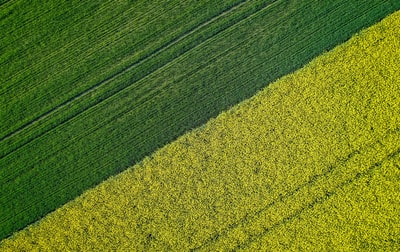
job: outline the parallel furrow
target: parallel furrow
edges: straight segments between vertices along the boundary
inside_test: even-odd
[[[400,128],[388,132],[384,138],[366,146],[359,150],[354,150],[345,157],[326,168],[324,173],[314,175],[310,180],[292,190],[280,195],[274,200],[255,212],[248,214],[238,222],[230,224],[221,232],[217,233],[210,237],[201,245],[193,249],[194,251],[211,249],[208,246],[215,246],[219,242],[223,242],[226,237],[236,229],[244,229],[251,226],[255,222],[262,222],[264,218],[262,214],[266,214],[268,211],[272,211],[278,204],[289,205],[288,201],[298,198],[297,194],[303,193],[308,189],[324,184],[330,184],[324,179],[330,179],[334,180],[339,176],[333,176],[341,173],[345,173],[346,165],[355,158],[362,156],[369,151],[381,146],[383,142],[389,142],[394,140],[400,131]],[[335,181],[336,185],[331,188],[327,187],[325,192],[319,192],[324,194],[306,201],[305,206],[299,209],[295,210],[288,216],[282,216],[281,220],[264,227],[262,232],[252,234],[248,234],[248,238],[243,242],[239,243],[234,246],[233,250],[243,249],[275,229],[298,217],[304,212],[311,209],[317,204],[323,203],[336,193],[336,191],[371,173],[379,167],[384,162],[400,154],[400,148],[391,151],[382,159],[373,161],[373,164],[367,168],[360,167],[359,171],[354,173],[348,178],[342,181]]]
[[[164,46],[158,49],[144,58],[100,82],[83,92],[73,97],[30,122],[22,126],[15,131],[1,138],[0,141],[4,141],[9,139],[44,119],[51,116],[57,112],[86,96],[90,95],[96,91],[125,73],[139,66],[145,62],[155,57],[162,52],[170,48],[196,32],[219,19],[243,5],[246,1],[242,1],[237,5],[200,25],[194,29],[186,33]],[[153,73],[167,66],[189,51],[208,41],[211,37],[188,49],[178,56],[139,79],[129,85],[122,88],[123,89],[116,90],[109,96],[98,101],[94,104],[85,107],[77,113],[66,117],[69,119],[59,122],[56,126],[52,126],[48,131],[66,122],[80,114],[91,107],[95,106],[101,102],[117,94]],[[0,158],[3,158],[33,140],[32,138],[28,138],[25,143],[3,154]],[[241,22],[239,21],[225,28],[217,33],[213,34],[213,36]],[[42,132],[33,138],[41,137],[46,132]],[[251,17],[252,15],[244,17],[244,20]],[[258,13],[260,11],[265,8],[257,10]]]

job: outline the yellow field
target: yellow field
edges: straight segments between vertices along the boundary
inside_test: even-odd
[[[134,250],[183,251],[191,249],[205,251],[240,249],[252,251],[259,249],[278,251],[303,250],[380,250],[391,251],[400,250],[400,77],[399,67],[400,49],[400,12],[397,12],[338,47],[314,60],[302,69],[275,82],[252,98],[221,114],[201,128],[194,130],[161,149],[134,167],[92,189],[40,221],[1,243],[0,250],[11,251],[35,250],[46,251],[89,250],[96,251],[113,250],[130,251]]]

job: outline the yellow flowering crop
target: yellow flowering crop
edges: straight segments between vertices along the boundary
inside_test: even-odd
[[[101,184],[0,244],[0,251],[105,251],[110,250],[133,251],[184,251],[192,249],[202,251],[228,250],[232,249],[282,251],[298,250],[309,251],[335,250],[339,251],[380,250],[392,251],[400,250],[400,75],[399,67],[400,51],[400,12],[396,12],[375,25],[355,36],[349,41],[317,58],[300,70],[275,82],[252,98],[236,106],[156,152],[141,163]]]

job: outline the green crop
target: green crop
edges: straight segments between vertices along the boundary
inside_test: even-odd
[[[216,5],[214,1],[181,0],[152,2],[146,1],[90,1],[75,3],[68,1],[50,1],[30,3],[20,0],[3,3],[0,8],[0,30],[4,36],[0,36],[0,77],[0,239],[8,236],[76,197],[89,188],[139,162],[144,158],[189,130],[201,125],[224,110],[251,96],[277,78],[302,66],[314,57],[347,39],[362,28],[376,22],[400,7],[400,2],[396,0],[373,1],[299,1],[225,0]]]
[[[110,250],[133,251],[185,251],[191,249],[198,251],[213,251],[239,249],[251,251],[260,250],[286,251],[295,250],[328,250],[343,251],[378,250],[395,251],[399,249],[400,165],[400,94],[398,63],[400,52],[400,12],[396,12],[377,24],[355,36],[347,42],[317,58],[303,68],[278,80],[251,98],[221,114],[203,126],[184,135],[126,171],[104,182],[27,228],[1,243],[0,249],[7,251],[31,250],[52,251],[56,250],[101,251]]]

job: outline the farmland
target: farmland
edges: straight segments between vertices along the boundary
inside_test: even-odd
[[[191,131],[147,157],[142,162],[96,186],[34,224],[1,243],[0,249],[7,251],[39,249],[44,250],[89,250],[186,251],[190,249],[197,251],[243,250],[249,251],[266,250],[284,251],[297,250],[348,250],[352,251],[369,250],[399,251],[400,223],[399,213],[400,201],[399,179],[400,175],[400,73],[397,69],[400,56],[400,12],[396,12],[377,24],[352,37],[349,41],[318,57],[299,70],[276,81],[249,99],[220,114],[201,127]]]
[[[1,49],[0,64],[1,85],[0,90],[0,240],[79,195],[88,188],[140,161],[147,155],[186,132],[204,123],[224,110],[250,96],[275,79],[302,66],[315,56],[344,41],[360,29],[374,23],[400,7],[397,1],[365,1],[361,3],[350,1],[223,1],[217,6],[211,1],[169,1],[161,4],[150,4],[146,1],[137,1],[134,8],[130,4],[111,1],[77,3],[48,1],[41,4],[28,5],[21,1],[9,1],[0,6]],[[194,17],[187,21],[187,15]]]

